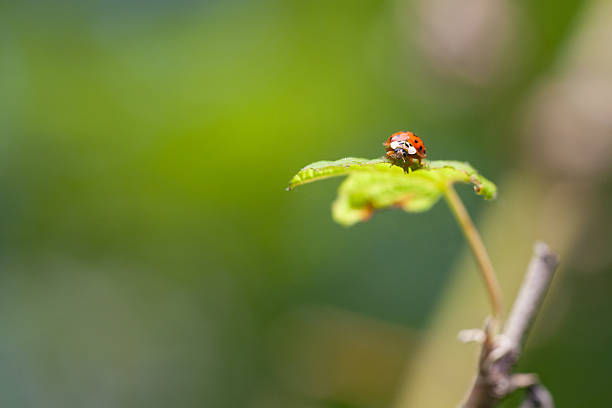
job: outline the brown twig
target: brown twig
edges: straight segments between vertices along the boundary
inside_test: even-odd
[[[471,389],[465,401],[461,406],[465,408],[493,408],[499,400],[519,388],[527,388],[526,399],[521,407],[525,408],[534,407],[553,408],[554,404],[550,393],[540,384],[536,376],[532,374],[513,374],[512,370],[518,359],[526,338],[552,279],[558,263],[558,257],[545,243],[537,242],[534,248],[534,255],[530,263],[518,295],[503,330],[502,334],[493,338],[490,330],[485,329],[477,376]]]

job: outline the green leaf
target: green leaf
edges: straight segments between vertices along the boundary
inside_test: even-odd
[[[407,173],[397,166],[392,166],[384,159],[371,160],[354,158],[346,158],[336,161],[317,162],[307,166],[298,172],[290,182],[288,189],[292,189],[300,185],[327,178],[348,175],[347,179],[342,183],[338,191],[338,196],[332,207],[333,218],[339,223],[347,226],[369,219],[375,210],[391,207],[398,207],[410,212],[426,211],[440,199],[449,185],[457,182],[473,184],[476,192],[488,200],[496,196],[496,185],[481,175],[467,163],[452,161],[437,161],[425,162],[423,168]]]
[[[377,159],[371,160],[359,158],[353,158],[350,157],[334,161],[321,161],[312,163],[303,168],[293,177],[288,186],[287,190],[292,190],[294,187],[315,181],[338,176],[346,175],[351,171],[358,170],[362,168],[368,169],[372,169],[382,165],[388,167],[389,163],[383,159]]]

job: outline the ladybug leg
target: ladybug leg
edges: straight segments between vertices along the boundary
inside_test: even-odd
[[[385,155],[386,155],[387,159],[389,159],[391,162],[390,167],[393,167],[394,163],[394,156],[393,158],[394,152],[390,151],[387,151]]]
[[[405,174],[410,174],[412,170],[411,165],[412,167],[412,160],[409,156],[407,161],[405,159],[403,168]]]

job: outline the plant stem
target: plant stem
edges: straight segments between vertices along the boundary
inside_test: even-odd
[[[493,312],[493,317],[495,321],[492,327],[497,327],[502,317],[503,312],[502,299],[500,287],[495,274],[494,269],[481,238],[468,213],[464,205],[451,184],[446,187],[445,196],[447,202],[470,246],[475,257],[483,278],[485,282]]]

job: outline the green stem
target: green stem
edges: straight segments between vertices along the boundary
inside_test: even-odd
[[[451,184],[446,187],[445,196],[447,202],[460,226],[470,246],[475,257],[485,283],[487,289],[493,312],[493,316],[497,324],[501,321],[503,312],[502,299],[500,287],[495,274],[494,269],[481,238],[468,213],[464,205]]]

